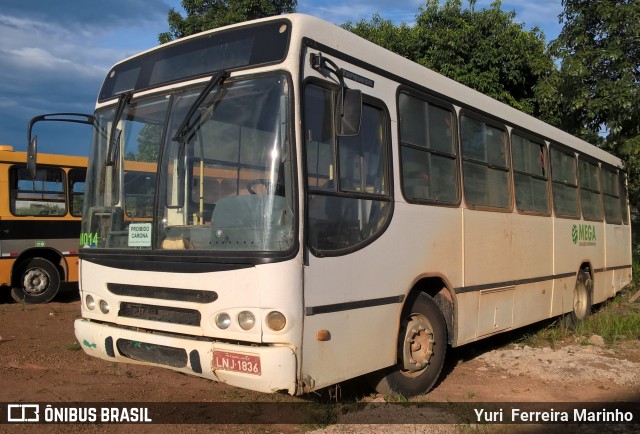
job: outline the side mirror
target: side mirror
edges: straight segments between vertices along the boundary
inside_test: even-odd
[[[36,171],[37,149],[37,135],[28,143],[27,156],[27,168],[30,175],[32,179],[36,179]]]
[[[337,135],[340,136],[354,136],[359,134],[362,114],[362,94],[360,90],[345,88],[343,88],[339,95],[337,105],[336,115]]]
[[[40,115],[33,118],[29,121],[27,136],[28,141],[27,146],[27,169],[34,180],[36,175],[37,145],[37,135],[32,140],[32,129],[35,124],[42,121],[65,122],[77,123],[89,125],[93,126],[95,123],[95,119],[92,115],[73,113],[52,113],[50,114]]]

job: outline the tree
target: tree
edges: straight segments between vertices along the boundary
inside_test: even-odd
[[[158,36],[160,44],[207,30],[244,21],[287,13],[295,12],[298,0],[182,0],[181,4],[187,15],[185,19],[173,7],[168,14],[168,20],[170,31],[162,33]]]
[[[357,35],[406,58],[417,61],[418,55],[418,47],[417,32],[411,27],[404,23],[395,26],[392,21],[381,17],[380,13],[375,13],[369,21],[361,20],[356,23],[349,21],[341,26]]]
[[[159,149],[161,140],[162,126],[157,124],[146,124],[140,131],[137,138],[138,146],[138,151],[135,160],[149,162],[157,162],[159,155]]]
[[[603,146],[623,159],[628,173],[631,206],[638,210],[640,203],[640,3],[636,0],[614,0],[604,1],[582,0],[563,0],[564,10],[559,19],[564,25],[559,37],[550,44],[552,52],[561,62],[555,90],[558,106],[562,108],[563,114],[559,120],[559,127],[587,140],[604,142]]]
[[[403,23],[397,26],[375,14],[369,22],[362,20],[355,24],[348,22],[343,27],[369,40],[470,87],[530,114],[539,115],[540,111],[536,94],[538,85],[547,77],[553,74],[554,67],[552,59],[547,50],[543,33],[537,28],[528,31],[524,29],[524,24],[515,22],[515,12],[501,11],[501,1],[496,1],[487,9],[475,10],[475,0],[469,0],[467,9],[463,7],[461,0],[447,0],[442,4],[437,0],[427,0],[417,15],[415,25],[411,27]]]

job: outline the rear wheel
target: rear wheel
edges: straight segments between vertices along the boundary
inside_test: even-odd
[[[573,296],[573,309],[567,316],[567,324],[572,328],[576,327],[590,316],[592,308],[592,289],[593,283],[588,270],[579,270]]]
[[[35,304],[46,303],[53,299],[58,292],[60,287],[60,274],[57,268],[52,263],[45,259],[41,258],[30,258],[19,264],[15,271],[20,275],[19,286],[12,288],[11,293],[13,299],[18,302],[23,302],[29,304]]]
[[[443,367],[447,344],[447,336],[445,320],[440,310],[432,298],[424,293],[420,293],[410,307],[405,311],[401,323],[398,350],[398,363],[393,367],[370,376],[374,386],[378,392],[383,394],[398,393],[406,397],[414,396],[428,392],[436,382]]]

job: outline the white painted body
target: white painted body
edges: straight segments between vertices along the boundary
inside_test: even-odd
[[[330,24],[304,15],[290,15],[292,33],[288,58],[278,65],[233,73],[239,75],[268,70],[285,70],[291,74],[295,99],[300,250],[294,259],[240,270],[193,274],[119,270],[82,261],[82,295],[107,300],[112,309],[108,316],[88,309],[83,302],[82,319],[76,321],[76,334],[86,353],[110,360],[102,342],[108,336],[177,347],[210,355],[215,348],[260,355],[264,372],[260,376],[212,370],[210,360],[202,356],[202,376],[236,386],[268,392],[278,390],[299,393],[323,387],[395,364],[402,302],[421,278],[436,276],[444,281],[454,306],[449,342],[456,346],[572,311],[576,275],[582,263],[589,263],[594,275],[593,303],[603,302],[631,281],[631,226],[522,214],[513,207],[506,213],[467,208],[463,199],[457,208],[411,204],[404,199],[401,189],[397,116],[397,94],[401,84],[393,79],[393,75],[450,99],[458,114],[462,105],[480,109],[512,126],[521,126],[615,167],[621,167],[620,159],[527,115],[387,51]],[[305,203],[302,116],[303,80],[309,77],[328,80],[309,66],[309,54],[320,52],[302,44],[305,37],[358,60],[352,64],[346,59],[335,60],[339,66],[376,82],[373,88],[349,80],[348,85],[384,102],[389,112],[394,210],[388,228],[374,242],[350,254],[332,257],[316,257],[305,248],[304,207]],[[219,294],[217,302],[199,307],[203,320],[200,327],[153,323],[117,316],[119,303],[141,300],[112,295],[106,288],[106,283],[212,290]],[[245,309],[254,312],[260,326],[248,332],[235,327],[222,331],[212,323],[218,311],[237,313]],[[571,242],[572,225],[583,223],[596,226],[596,245],[580,246]],[[287,325],[281,332],[269,332],[264,323],[266,315],[273,309],[286,313]],[[350,303],[397,297],[397,302],[349,308]],[[164,306],[193,308],[191,303],[163,300]],[[200,81],[167,85],[166,90]],[[318,339],[319,332],[329,332],[330,339]],[[324,307],[332,307],[328,313],[314,313]],[[117,355],[115,361],[134,361]],[[376,66],[379,70],[365,69],[364,64]],[[180,371],[194,373],[188,366]],[[161,88],[146,93],[163,92]]]

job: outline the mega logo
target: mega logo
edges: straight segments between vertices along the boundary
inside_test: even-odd
[[[596,245],[596,229],[594,225],[584,224],[574,224],[572,228],[572,238],[573,244],[584,245]]]

